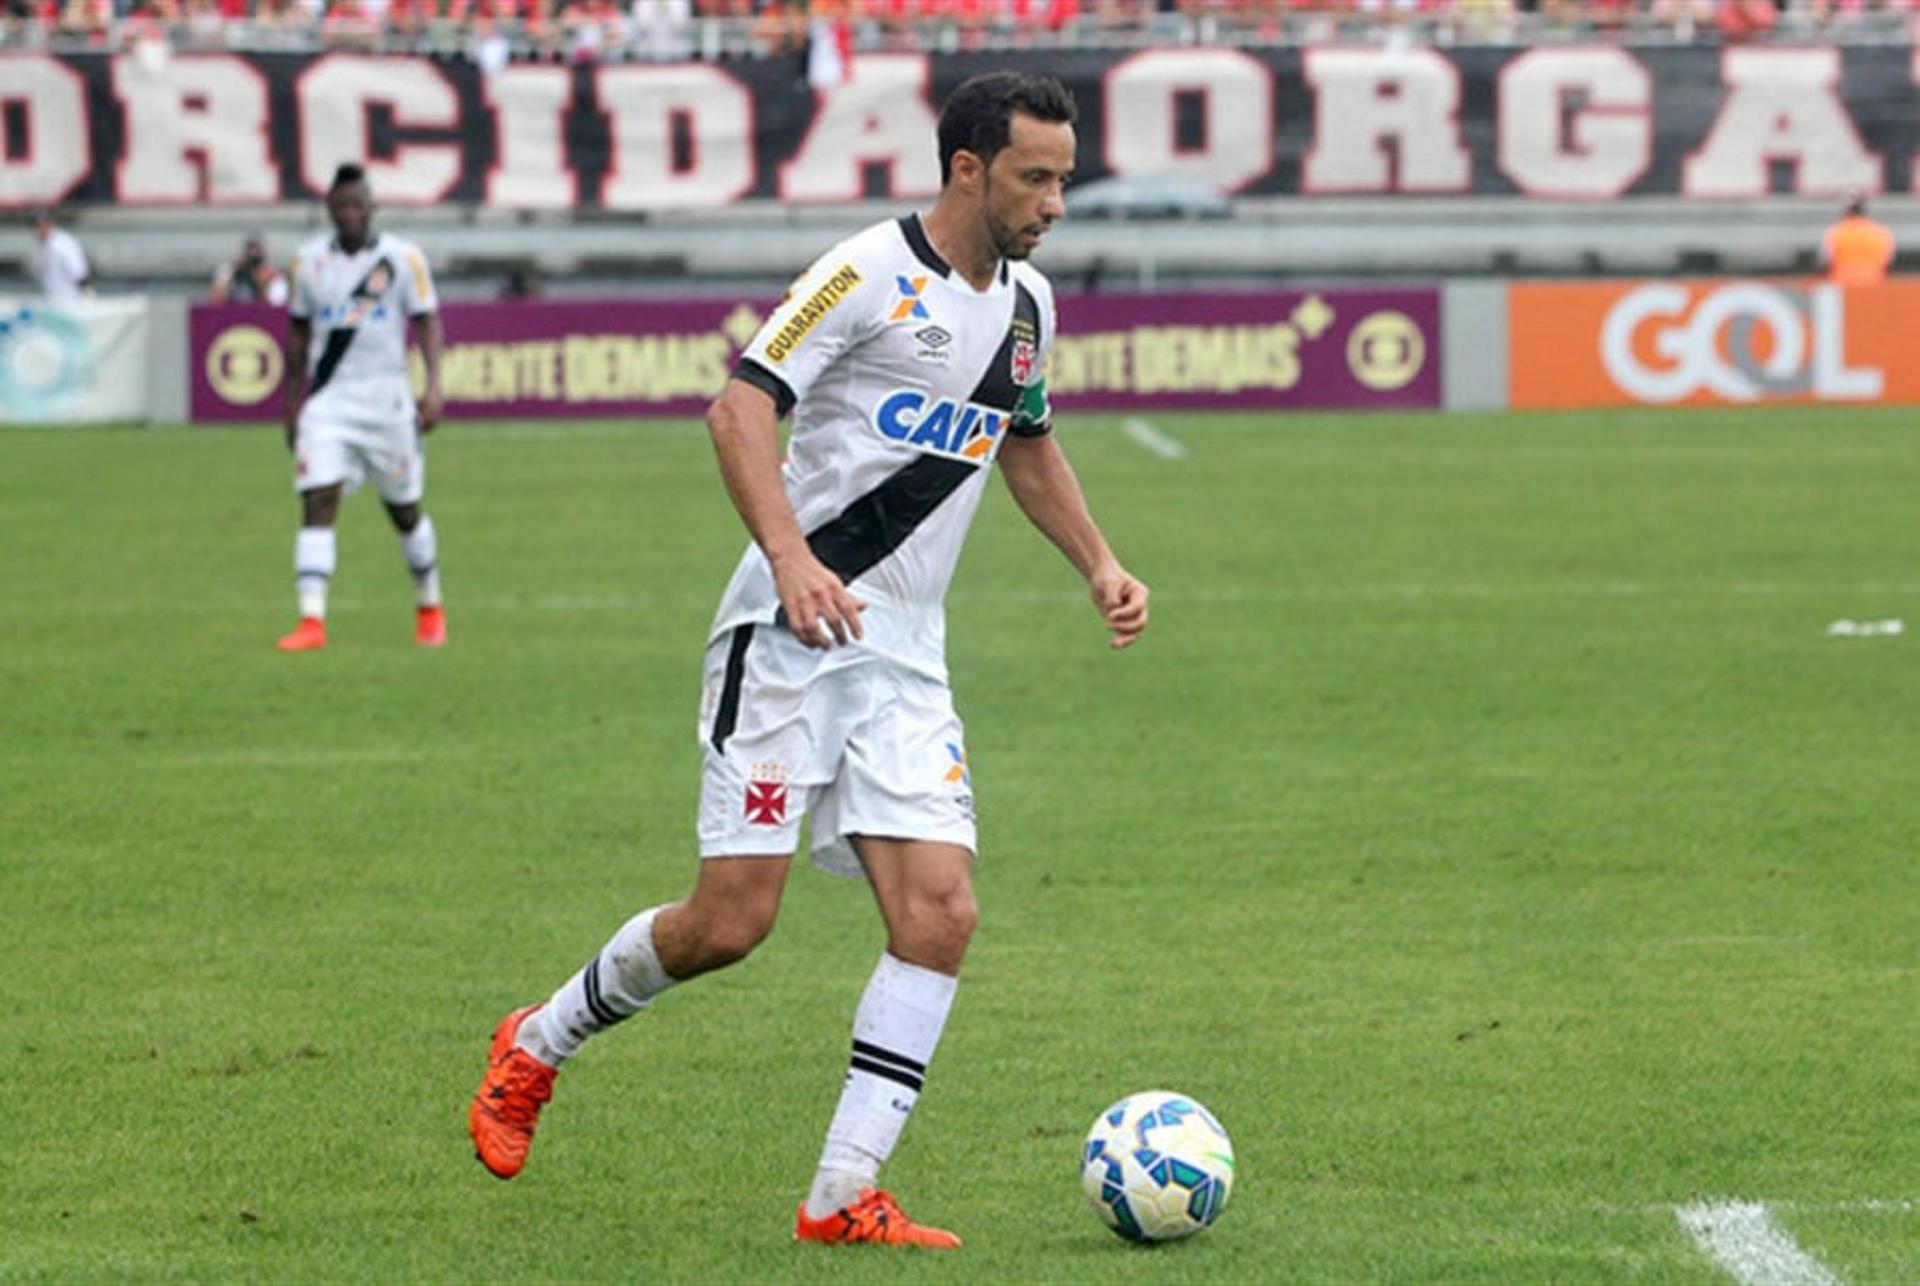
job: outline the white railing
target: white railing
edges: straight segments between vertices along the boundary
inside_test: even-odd
[[[1886,44],[1920,41],[1920,0],[1854,10],[1820,0],[1792,0],[1781,12],[1768,0],[1659,0],[1622,4],[1601,0],[1545,4],[1523,13],[1506,0],[1365,0],[1339,5],[1235,5],[1231,12],[1199,4],[1171,13],[1126,0],[1102,0],[1066,21],[1014,20],[1004,2],[989,0],[971,17],[934,16],[897,20],[857,19],[848,24],[854,49],[944,53],[1036,49],[1104,49],[1172,45],[1301,46],[1335,44],[1548,44],[1598,40],[1637,45],[1708,43],[1732,40]],[[640,0],[629,14],[587,27],[440,19],[407,24],[360,21],[190,21],[164,25],[137,16],[80,28],[20,18],[0,18],[0,49],[72,53],[121,51],[159,40],[181,52],[313,52],[334,49],[421,53],[491,64],[524,58],[563,61],[664,61],[799,57],[807,39],[803,23],[775,24],[765,19],[686,17],[675,12],[674,0]]]

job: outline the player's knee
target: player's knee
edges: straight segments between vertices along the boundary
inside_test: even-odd
[[[400,534],[410,534],[417,526],[422,516],[418,504],[406,504],[404,505],[388,505],[387,509],[391,521]]]
[[[949,895],[942,903],[940,912],[947,936],[963,949],[970,941],[977,927],[979,916],[978,904],[969,887],[963,886]]]
[[[772,909],[744,907],[732,909],[728,914],[712,918],[705,926],[704,943],[706,953],[714,968],[734,963],[745,958],[770,935],[775,917]]]
[[[978,906],[969,886],[962,884],[950,888],[932,891],[911,898],[893,936],[893,953],[910,963],[941,972],[954,973],[958,971],[978,922]]]
[[[340,491],[336,488],[327,488],[302,493],[303,524],[307,526],[330,526],[336,518],[340,500]]]

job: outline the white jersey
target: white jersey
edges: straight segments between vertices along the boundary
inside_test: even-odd
[[[427,260],[417,246],[390,234],[378,233],[356,254],[347,254],[332,237],[318,238],[301,247],[294,264],[289,316],[310,322],[308,406],[354,412],[362,408],[399,406],[410,420],[413,405],[407,359],[410,320],[437,310],[437,300]]]
[[[76,237],[65,229],[54,227],[37,245],[34,260],[35,275],[42,295],[51,300],[70,300],[80,297],[91,270],[82,246]]]
[[[868,639],[908,662],[944,675],[943,599],[992,463],[1007,433],[1036,437],[1050,430],[1042,377],[1055,329],[1053,295],[1045,277],[1024,262],[1003,261],[990,286],[977,292],[934,250],[916,215],[872,226],[829,250],[802,275],[745,350],[734,375],[765,390],[793,420],[783,478],[786,494],[815,555],[868,603]],[[776,623],[781,609],[769,566],[759,547],[750,543],[715,615],[713,637],[744,623]]]

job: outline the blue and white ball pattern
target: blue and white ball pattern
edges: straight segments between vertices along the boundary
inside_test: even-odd
[[[1235,1161],[1231,1142],[1216,1118],[1193,1098],[1164,1090],[1129,1095],[1099,1115],[1088,1133],[1082,1154],[1082,1187],[1098,1215],[1117,1235],[1132,1241],[1163,1241],[1186,1237],[1211,1225],[1225,1208],[1233,1186]]]

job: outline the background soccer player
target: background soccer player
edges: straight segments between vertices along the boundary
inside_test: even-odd
[[[489,1068],[469,1112],[479,1159],[501,1178],[519,1173],[557,1068],[592,1035],[635,1013],[671,985],[744,958],[771,930],[804,814],[811,813],[815,863],[870,879],[888,942],[855,1014],[851,1063],[811,1190],[796,1215],[797,1240],[958,1246],[953,1234],[911,1222],[876,1181],[923,1087],[977,916],[971,881],[976,832],[964,733],[948,692],[942,602],[964,537],[996,458],[1020,507],[1086,578],[1118,648],[1133,643],[1148,623],[1148,590],[1113,557],[1053,436],[1042,373],[1055,330],[1052,289],[1025,260],[1064,211],[1063,188],[1075,161],[1074,103],[1053,78],[998,73],[965,82],[945,104],[938,128],[944,187],[930,214],[881,223],[828,250],[801,278],[757,335],[708,418],[725,485],[752,536],[713,623],[706,668],[698,878],[688,899],[640,913],[544,1004],[511,1012],[496,1029]],[[791,411],[794,425],[783,467],[776,419]]]
[[[371,478],[399,535],[401,550],[417,586],[416,642],[437,647],[446,641],[433,520],[421,510],[425,474],[421,438],[440,418],[442,333],[431,274],[425,255],[408,241],[372,230],[373,198],[361,166],[342,165],[327,194],[327,207],[336,235],[303,245],[295,261],[291,296],[285,436],[295,459],[295,485],[302,502],[302,522],[294,549],[300,623],[277,643],[285,651],[307,651],[325,646],[327,594],[337,561],[335,525],[341,496]],[[418,337],[426,369],[426,388],[416,406],[406,362],[409,326]]]

